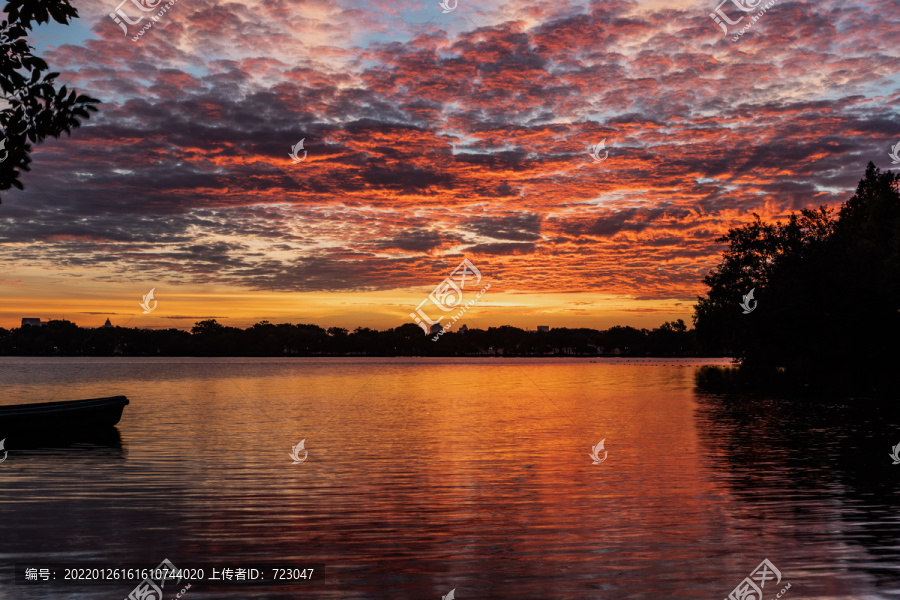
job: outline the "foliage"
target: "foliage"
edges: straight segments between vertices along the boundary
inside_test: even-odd
[[[897,348],[884,341],[895,339],[900,330],[900,194],[898,190],[899,174],[881,172],[870,162],[856,192],[837,212],[823,207],[791,215],[786,223],[767,224],[754,214],[754,222],[732,230],[717,241],[729,243],[721,263],[704,279],[710,289],[706,298],[699,298],[694,318],[697,337],[703,351],[733,355],[740,361],[745,381],[748,373],[762,382],[777,379],[793,385],[837,389],[884,389],[889,382],[882,376],[897,357]],[[758,308],[744,315],[738,303],[753,288]]]
[[[6,19],[0,22],[0,92],[4,107],[0,112],[0,125],[3,131],[0,143],[0,190],[8,190],[13,186],[24,189],[20,179],[21,170],[30,171],[32,143],[39,143],[48,137],[59,137],[63,132],[71,136],[71,130],[80,126],[81,120],[90,118],[90,112],[98,110],[92,105],[100,101],[68,89],[64,86],[57,89],[54,82],[60,73],[50,72],[46,62],[33,54],[33,48],[26,39],[35,24],[45,23],[52,19],[65,25],[79,14],[66,0],[13,0],[5,6]]]
[[[274,324],[264,321],[246,329],[225,326],[212,319],[195,323],[190,333],[176,329],[152,330],[119,327],[90,329],[78,327],[67,321],[52,321],[40,327],[24,327],[0,332],[0,355],[97,355],[234,356],[453,356],[480,355],[527,356],[690,356],[696,354],[693,333],[679,320],[652,331],[627,327],[614,327],[606,331],[558,328],[545,332],[526,331],[512,326],[493,327],[486,330],[449,331],[434,342],[418,325],[409,323],[383,331],[360,327],[352,332],[335,326],[327,330],[312,324]]]

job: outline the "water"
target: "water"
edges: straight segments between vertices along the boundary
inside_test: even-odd
[[[125,599],[134,584],[30,586],[11,583],[12,563],[89,561],[101,566],[127,562],[155,566],[165,558],[183,569],[197,564],[235,566],[252,561],[315,568],[312,579],[298,584],[247,588],[196,583],[184,595],[185,600],[329,598],[439,599],[453,588],[457,599],[507,598],[520,600],[724,598],[766,557],[782,572],[782,584],[767,583],[762,598],[770,600],[789,582],[786,600],[839,598],[880,599],[900,596],[900,469],[887,456],[900,439],[898,414],[861,399],[823,405],[708,396],[694,390],[693,375],[700,361],[604,359],[233,359],[26,358],[0,357],[0,390],[6,404],[126,394],[131,400],[118,427],[120,441],[12,451],[0,467],[0,600]],[[608,459],[595,466],[587,454],[604,437]],[[305,438],[308,460],[292,465],[291,448]]]

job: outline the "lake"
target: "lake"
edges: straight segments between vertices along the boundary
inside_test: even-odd
[[[898,411],[864,399],[818,402],[709,395],[694,389],[694,374],[699,365],[728,361],[672,359],[332,358],[1,358],[0,385],[3,405],[126,394],[130,400],[114,438],[53,448],[9,449],[0,472],[0,600],[125,599],[134,583],[13,584],[11,564],[90,562],[99,566],[133,562],[152,568],[166,558],[179,567],[260,563],[314,569],[311,580],[253,587],[197,582],[182,596],[187,600],[321,598],[438,600],[454,589],[455,599],[723,599],[766,559],[780,572],[780,580],[764,581],[763,600],[772,600],[789,583],[782,599],[886,599],[900,596],[900,465],[891,464],[890,448],[900,442]],[[293,465],[292,448],[305,438],[306,461]],[[598,465],[589,455],[601,439],[606,441]],[[169,585],[164,600],[180,591]]]

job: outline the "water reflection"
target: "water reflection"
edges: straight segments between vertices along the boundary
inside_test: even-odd
[[[889,459],[890,440],[900,437],[900,410],[888,403],[864,399],[821,401],[698,393],[698,434],[708,467],[714,471],[731,501],[727,522],[734,523],[727,533],[738,546],[750,538],[767,540],[769,558],[778,557],[782,571],[793,576],[793,583],[814,596],[864,597],[864,592],[896,593],[897,572],[900,556],[896,542],[900,535],[900,522],[896,515],[896,501],[900,480]]]
[[[106,456],[124,458],[125,452],[120,432],[116,427],[109,427],[98,429],[89,429],[77,431],[51,432],[30,431],[26,433],[12,433],[6,434],[6,447],[14,457],[62,455],[67,451],[75,451],[83,455],[87,453],[93,453],[98,456]]]
[[[105,448],[118,459],[66,449],[51,459],[39,457],[0,464],[1,565],[23,560],[87,557],[93,560],[157,564],[166,557],[179,566],[216,561],[285,562],[317,570],[312,582],[240,590],[241,599],[334,598],[439,598],[455,587],[457,598],[567,599],[572,598],[722,598],[766,557],[793,583],[788,597],[888,598],[888,566],[900,564],[896,519],[888,515],[900,467],[892,467],[885,448],[876,438],[896,424],[885,412],[865,416],[860,405],[833,408],[697,395],[692,384],[696,363],[642,361],[414,359],[315,359],[109,360],[32,362],[17,358],[20,381],[4,380],[10,370],[0,370],[0,385],[35,402],[41,373],[50,373],[48,387],[68,397],[103,396],[112,385],[132,399],[119,426],[120,444]],[[59,588],[51,593],[12,588],[0,581],[0,598],[94,600],[98,588]],[[199,600],[237,597],[231,588],[197,584],[188,593]],[[288,454],[304,437],[310,458],[296,466]],[[603,438],[609,458],[592,466],[589,450]],[[883,459],[889,470],[864,474],[861,466]],[[99,588],[104,597],[125,597],[127,588]]]

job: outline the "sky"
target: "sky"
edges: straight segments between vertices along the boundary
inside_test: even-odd
[[[24,190],[4,192],[0,209],[0,327],[18,327],[21,317],[66,318],[83,326],[188,327],[205,317],[242,328],[262,320],[383,329],[414,321],[410,313],[450,317],[472,300],[460,322],[472,327],[657,327],[668,319],[690,319],[706,273],[718,263],[724,246],[715,239],[753,217],[776,221],[804,207],[837,206],[851,196],[868,163],[894,170],[891,148],[900,141],[899,2],[789,0],[532,2],[407,2],[158,0],[74,1],[80,16],[71,26],[41,25],[31,37],[37,53],[61,74],[59,82],[101,100],[98,113],[71,134],[36,145]],[[453,296],[433,295],[466,258],[480,272]],[[140,304],[151,288],[155,294],[147,314]]]

